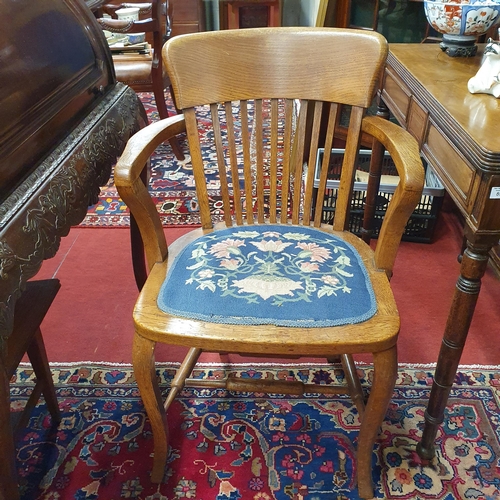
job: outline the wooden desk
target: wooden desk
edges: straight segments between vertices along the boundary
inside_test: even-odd
[[[380,94],[382,101],[403,127],[407,129],[419,142],[422,155],[434,169],[465,217],[464,232],[467,242],[437,364],[434,382],[425,416],[425,425],[418,451],[422,458],[431,459],[434,455],[434,442],[439,425],[443,422],[448,397],[464,346],[490,252],[500,239],[500,135],[498,129],[500,122],[500,101],[489,95],[481,94],[471,95],[467,89],[467,82],[477,71],[480,65],[483,47],[479,51],[477,56],[472,58],[450,58],[435,44],[391,44],[387,65]],[[500,325],[491,325],[493,332]]]

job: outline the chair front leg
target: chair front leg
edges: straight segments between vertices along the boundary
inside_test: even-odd
[[[132,357],[133,361],[134,374],[144,406],[152,428],[154,444],[154,458],[151,479],[152,483],[160,483],[164,476],[168,452],[168,428],[166,420],[166,415],[163,407],[161,395],[155,369],[155,364],[154,351],[156,343],[143,337],[136,333],[134,337]]]
[[[371,459],[375,442],[381,425],[386,414],[389,403],[392,397],[397,375],[397,349],[394,345],[392,348],[382,352],[374,353],[374,379],[362,421],[358,440],[357,463],[358,492],[360,497],[364,499],[373,499],[372,468]]]

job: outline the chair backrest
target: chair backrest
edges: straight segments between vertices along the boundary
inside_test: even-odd
[[[380,230],[375,256],[375,264],[390,276],[399,244],[407,221],[420,197],[423,173],[416,142],[396,125],[364,116],[367,108],[372,103],[388,52],[387,41],[379,33],[348,29],[295,27],[291,28],[261,28],[189,34],[171,38],[162,49],[163,59],[170,78],[177,106],[184,114],[202,226],[207,231],[215,226],[210,207],[208,187],[212,185],[207,176],[218,169],[224,221],[227,226],[270,222],[325,226],[322,215],[325,204],[334,204],[333,231],[349,230],[349,216],[362,130],[384,141],[394,160],[401,179],[390,202]],[[331,152],[337,125],[348,121],[343,160],[339,169],[338,188],[333,198],[327,196]],[[405,153],[412,152],[410,164],[404,162],[396,144],[406,142]],[[315,169],[321,145],[325,150],[315,179]],[[201,147],[201,136],[213,142],[211,148]],[[350,111],[347,117],[341,112],[347,105]]]
[[[203,166],[214,158],[202,158],[199,137],[209,126],[213,131],[216,155],[220,176],[225,221],[227,225],[271,221],[310,224],[313,212],[315,227],[321,224],[321,208],[327,180],[327,169],[336,125],[340,119],[338,104],[351,105],[350,122],[333,226],[337,231],[346,229],[363,114],[372,101],[387,53],[387,43],[380,34],[328,28],[261,28],[255,29],[204,33],[175,37],[168,41],[163,48],[163,56],[171,81],[177,105],[184,112],[203,227],[210,228],[213,222],[208,208],[208,195]],[[313,178],[317,155],[319,132],[327,118],[322,172],[316,199]],[[197,122],[197,114],[203,105],[210,105],[211,121]]]

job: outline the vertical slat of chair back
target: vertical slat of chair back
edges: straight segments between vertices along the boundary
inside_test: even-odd
[[[314,224],[318,228],[322,223],[322,215],[329,170],[329,165],[334,138],[335,125],[338,121],[339,105],[328,103],[327,123],[323,159],[319,169],[319,185],[317,189],[313,187],[318,151],[318,140],[319,130],[323,117],[324,103],[304,101],[295,103],[291,100],[261,99],[211,105],[211,124],[205,119],[197,123],[194,109],[185,111],[193,168],[201,214],[202,227],[209,228],[213,226],[209,209],[208,179],[204,176],[206,168],[212,175],[214,159],[213,150],[209,149],[208,156],[202,157],[200,133],[207,137],[213,134],[225,222],[228,226],[276,221],[311,224],[311,213],[315,213]],[[363,109],[353,107],[340,180],[341,186],[336,202],[334,229],[345,230],[352,193]],[[308,126],[312,126],[312,140],[306,144]],[[192,133],[196,126],[199,133]]]
[[[314,224],[315,227],[320,227],[322,220],[322,209],[324,202],[324,197],[326,189],[328,177],[328,169],[333,143],[335,128],[337,121],[337,115],[339,111],[339,108],[337,104],[330,104],[324,148],[323,160],[320,169],[320,175],[319,184],[316,201],[312,200],[315,215]],[[314,162],[309,165],[311,170],[314,170]]]
[[[364,112],[363,108],[356,107],[352,108],[342,167],[337,200],[336,199],[335,214],[333,224],[333,229],[340,231],[347,229],[348,225],[350,205],[355,177],[355,173],[361,134],[361,124]]]

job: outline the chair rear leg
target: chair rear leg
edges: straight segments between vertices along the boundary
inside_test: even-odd
[[[154,446],[154,450],[153,467],[151,477],[152,483],[160,483],[164,476],[168,452],[168,429],[165,412],[163,407],[162,400],[155,369],[155,364],[154,351],[156,343],[143,337],[136,333],[134,337],[132,356],[133,362],[134,373],[144,406],[152,427]]]
[[[373,499],[372,469],[371,460],[375,441],[384,418],[390,401],[392,397],[397,375],[397,349],[394,345],[392,348],[382,352],[373,353],[374,359],[374,379],[362,421],[358,440],[357,461],[358,492],[360,497],[364,499]]]

